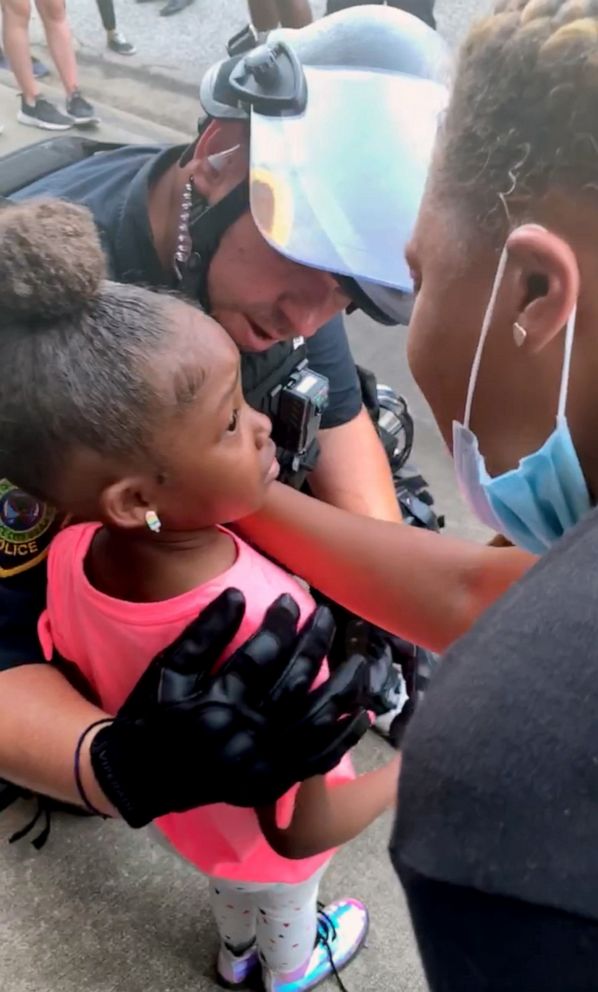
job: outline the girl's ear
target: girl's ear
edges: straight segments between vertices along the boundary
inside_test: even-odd
[[[100,498],[100,504],[103,518],[110,524],[121,529],[133,529],[145,526],[147,510],[157,510],[154,497],[155,487],[146,477],[136,476],[129,476],[108,485],[102,492]]]

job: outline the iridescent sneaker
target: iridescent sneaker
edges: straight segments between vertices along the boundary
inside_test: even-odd
[[[367,907],[356,899],[337,900],[318,912],[318,932],[315,946],[307,970],[299,979],[282,981],[269,974],[265,967],[263,975],[266,992],[305,992],[314,988],[333,974],[336,978],[340,989],[346,991],[338,973],[356,956],[366,940],[369,922]]]
[[[236,955],[222,944],[220,949],[217,962],[217,982],[223,988],[233,990],[246,988],[250,982],[259,972],[260,965],[257,948],[255,941],[249,948],[240,955]]]

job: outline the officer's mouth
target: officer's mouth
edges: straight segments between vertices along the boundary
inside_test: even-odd
[[[246,331],[243,335],[243,344],[242,346],[252,351],[264,351],[271,347],[282,339],[281,336],[267,331],[260,325],[244,314],[243,316],[246,326]]]

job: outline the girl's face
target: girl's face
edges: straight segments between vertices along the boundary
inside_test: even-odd
[[[241,383],[239,353],[227,334],[216,322],[183,303],[173,306],[173,340],[161,366],[159,388],[172,398],[172,413],[155,438],[155,449],[159,458],[159,481],[154,490],[152,507],[158,513],[164,530],[188,531],[238,519],[258,509],[278,471],[269,419],[251,408],[244,400]]]

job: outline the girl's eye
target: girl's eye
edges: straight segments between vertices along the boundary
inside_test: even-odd
[[[238,425],[239,415],[239,410],[235,409],[232,413],[227,429],[227,433],[234,433]]]

